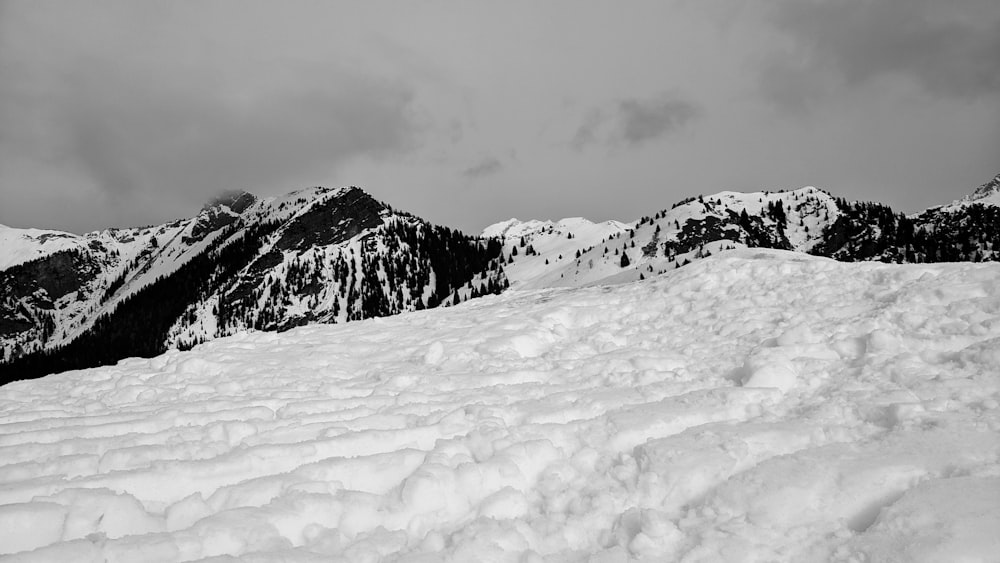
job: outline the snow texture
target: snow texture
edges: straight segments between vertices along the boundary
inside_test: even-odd
[[[901,266],[843,263],[783,251],[739,250],[713,256],[652,279],[615,286],[515,291],[446,308],[340,325],[316,325],[279,333],[244,333],[162,356],[9,384],[0,393],[0,561],[629,561],[997,561],[1000,538],[1000,265],[967,263]]]

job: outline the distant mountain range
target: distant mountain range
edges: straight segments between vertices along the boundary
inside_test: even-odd
[[[152,356],[244,330],[282,330],[308,323],[337,323],[457,303],[512,287],[523,289],[620,283],[652,277],[700,258],[732,248],[763,247],[809,253],[846,261],[920,262],[1000,260],[1000,174],[961,200],[907,216],[879,203],[847,202],[813,186],[790,191],[726,192],[689,198],[631,223],[612,221],[597,224],[583,218],[524,222],[513,219],[492,225],[477,237],[432,224],[378,201],[359,188],[312,188],[265,200],[244,192],[226,194],[202,209],[195,217],[152,227],[107,230],[82,235],[35,229],[0,228],[0,383],[64,370],[112,363],[129,356]]]

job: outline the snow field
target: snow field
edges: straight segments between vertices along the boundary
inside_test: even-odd
[[[0,387],[0,554],[1,561],[628,561],[995,561],[1000,549],[1000,270],[996,264],[881,265],[843,263],[780,251],[742,250],[713,256],[654,279],[615,286],[511,292],[447,308],[341,325],[309,326],[282,333],[244,333],[152,359],[129,359],[116,366],[61,374]]]

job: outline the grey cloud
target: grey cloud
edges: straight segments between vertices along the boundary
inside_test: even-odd
[[[579,150],[602,139],[612,145],[626,144],[631,147],[636,147],[674,132],[699,115],[700,107],[695,103],[672,94],[662,94],[656,97],[647,99],[629,99],[619,100],[607,109],[599,108],[588,113],[574,135],[570,145]]]
[[[150,44],[111,34],[106,44],[90,37],[98,31],[73,35],[56,23],[74,21],[32,12],[33,4],[21,4],[17,19],[0,25],[0,178],[0,200],[16,189],[33,189],[35,201],[65,194],[89,194],[79,214],[108,216],[101,211],[111,207],[142,222],[163,221],[197,208],[215,192],[238,189],[270,194],[333,180],[337,171],[356,157],[381,157],[415,148],[423,128],[416,116],[413,87],[401,80],[382,79],[363,68],[346,68],[331,60],[273,59],[254,51],[218,64],[243,44],[242,39],[201,51],[178,39],[184,28],[173,23],[159,36],[149,30]],[[63,43],[35,38],[60,37],[62,31],[71,36]],[[182,49],[191,50],[195,58],[188,59]],[[131,31],[131,21],[117,26]],[[51,29],[38,22],[56,22]],[[72,221],[75,229],[87,221]]]
[[[498,173],[503,167],[503,163],[493,157],[489,157],[475,165],[466,169],[463,173],[463,176],[470,178],[480,178]]]
[[[699,112],[693,103],[667,96],[661,98],[650,100],[625,100],[619,103],[619,116],[621,120],[621,136],[629,145],[638,145],[671,132],[682,126]]]
[[[588,145],[597,142],[597,129],[606,121],[606,117],[601,110],[595,109],[588,113],[577,130],[571,142],[571,146],[577,150],[581,150]]]
[[[772,14],[774,23],[794,40],[796,46],[777,55],[767,64],[762,77],[765,91],[781,104],[795,106],[822,95],[838,84],[858,85],[882,75],[907,76],[932,95],[972,99],[1000,92],[1000,13],[994,0],[958,0],[946,3],[933,0],[853,0],[814,2],[784,0]]]
[[[44,119],[32,126],[46,128],[59,145],[54,151],[75,162],[102,188],[115,195],[147,190],[167,190],[177,193],[259,188],[334,166],[352,156],[367,154],[377,155],[407,147],[415,131],[407,110],[412,95],[402,86],[355,75],[342,75],[335,86],[314,82],[297,92],[276,92],[245,102],[202,94],[192,89],[177,91],[164,84],[131,84],[128,77],[112,70],[89,68],[87,74],[68,74],[59,90],[67,95],[39,102],[34,111]],[[18,134],[8,130],[4,137]]]
[[[363,161],[411,151],[427,140],[423,134],[432,124],[420,115],[416,84],[411,76],[341,54],[343,42],[327,42],[318,25],[302,33],[301,14],[250,7],[234,15],[218,4],[179,7],[123,2],[102,5],[0,2],[4,17],[0,22],[0,201],[20,201],[17,213],[31,226],[44,226],[58,216],[60,225],[75,230],[165,221],[195,211],[215,192],[240,189],[267,195],[309,185],[338,182],[338,175]],[[75,213],[52,210],[52,203],[75,198]],[[17,192],[30,192],[32,197],[14,197]]]

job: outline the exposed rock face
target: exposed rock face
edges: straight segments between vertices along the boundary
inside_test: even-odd
[[[34,286],[44,291],[51,302],[57,300],[69,293],[79,290],[82,284],[93,279],[100,268],[93,261],[77,252],[67,252],[63,251],[4,271],[5,280],[16,297],[22,297]]]
[[[690,252],[709,242],[724,240],[742,243],[750,247],[761,247],[788,250],[793,249],[781,226],[773,224],[768,226],[761,217],[739,214],[732,210],[726,210],[723,218],[710,215],[698,220],[688,220],[682,226],[676,240],[665,242],[664,247],[668,253],[679,254]]]
[[[281,230],[281,236],[274,246],[276,251],[302,251],[315,247],[342,243],[357,235],[382,223],[382,215],[388,208],[359,188],[351,187],[338,196],[326,198],[311,206]]]
[[[78,303],[82,301],[101,269],[88,252],[76,250],[64,250],[0,271],[0,341],[7,344],[0,348],[0,361],[20,355],[43,346],[50,341],[56,329],[58,308],[68,303]]]
[[[241,213],[257,201],[256,197],[244,191],[236,191],[221,195],[204,207],[195,219],[195,223],[191,230],[190,234],[185,237],[185,242],[189,244],[195,242],[203,240],[207,236],[235,222]]]

